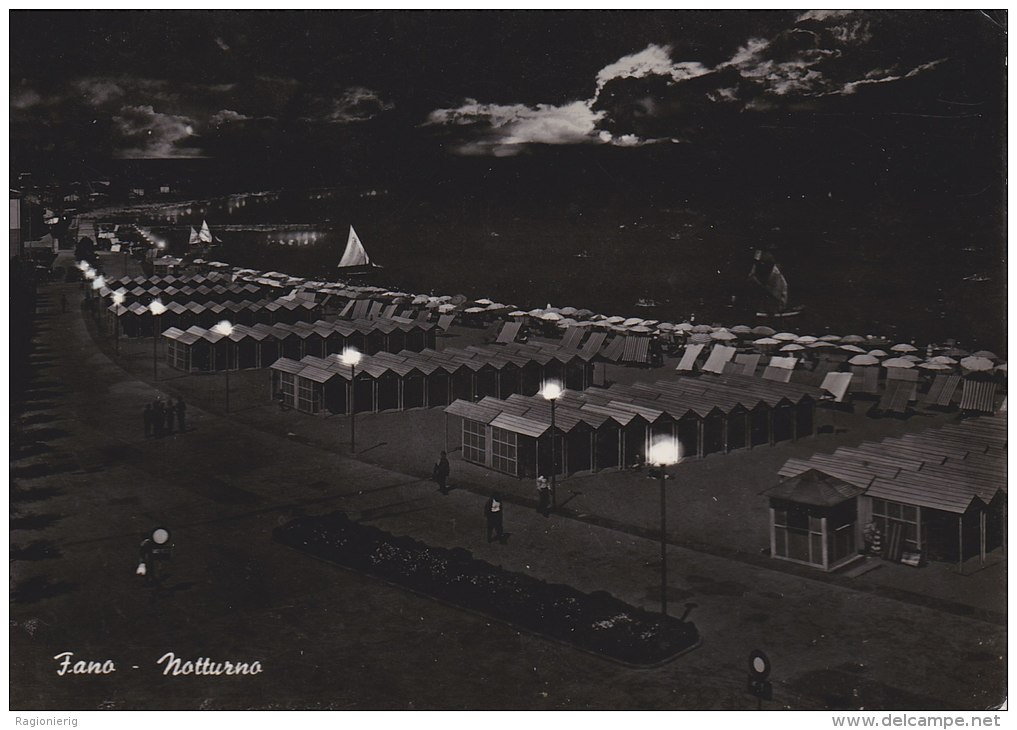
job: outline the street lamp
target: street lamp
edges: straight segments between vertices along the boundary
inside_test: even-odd
[[[667,478],[666,467],[681,462],[679,442],[672,438],[660,438],[652,444],[649,451],[647,461],[659,469],[660,499],[660,541],[661,563],[661,611],[663,615],[667,615],[667,564],[666,539],[666,496],[665,483]]]
[[[149,310],[153,318],[153,379],[157,381],[157,352],[158,338],[161,333],[156,326],[157,317],[165,312],[167,308],[159,299],[154,299],[149,305]]]
[[[223,320],[212,327],[212,331],[222,335],[226,338],[226,384],[226,412],[230,413],[230,389],[229,384],[231,336],[234,330],[234,325],[227,320]]]
[[[351,376],[349,406],[350,408],[350,443],[351,453],[355,453],[355,369],[357,364],[361,361],[362,355],[359,351],[354,348],[345,348],[339,358],[341,362],[351,367]]]
[[[557,469],[556,446],[555,405],[557,399],[562,395],[563,390],[557,382],[546,382],[540,393],[544,398],[550,402],[551,414],[551,426],[550,430],[551,444],[551,485],[552,509],[557,509],[556,479]]]
[[[97,296],[100,291],[106,286],[106,280],[102,274],[96,274],[92,280],[91,286],[93,291],[97,292]],[[97,319],[99,317],[98,310],[98,306],[93,310]]]
[[[112,296],[113,302],[116,307],[115,314],[115,351],[117,356],[119,356],[119,328],[120,308],[125,300],[126,294],[125,290],[122,288],[114,292]]]

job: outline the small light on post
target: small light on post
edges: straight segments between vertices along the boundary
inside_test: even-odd
[[[556,435],[555,412],[555,405],[557,400],[561,397],[563,390],[558,383],[552,381],[546,383],[539,393],[550,402],[551,413],[550,424],[551,456],[551,485],[552,509],[557,509],[557,489],[556,491],[557,474]]]
[[[351,367],[351,375],[349,405],[350,413],[350,447],[351,453],[355,453],[355,369],[357,364],[361,361],[362,355],[359,351],[354,348],[345,348],[339,357],[342,363]]]
[[[650,447],[647,457],[647,462],[659,470],[660,498],[660,542],[661,564],[661,611],[663,615],[667,615],[667,562],[666,539],[666,482],[667,478],[666,467],[679,463],[681,459],[679,442],[672,438],[662,438],[655,441]]]
[[[234,331],[234,325],[227,320],[222,320],[212,327],[212,331],[226,337],[225,395],[226,407],[226,412],[230,413],[230,387],[229,380],[230,364],[231,337]]]
[[[149,310],[153,318],[153,379],[157,381],[158,373],[157,369],[158,343],[158,338],[161,334],[161,330],[157,325],[157,318],[165,312],[168,308],[158,299],[154,299],[149,305]]]
[[[119,331],[120,309],[125,300],[126,294],[125,290],[121,288],[112,293],[112,299],[115,306],[115,351],[118,357],[119,355]]]

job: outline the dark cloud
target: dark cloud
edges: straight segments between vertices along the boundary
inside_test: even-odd
[[[872,17],[852,11],[814,11],[801,14],[791,26],[764,37],[750,37],[727,59],[712,65],[695,59],[675,59],[672,45],[651,44],[603,67],[595,76],[593,97],[556,105],[506,105],[468,100],[458,107],[437,109],[428,116],[428,124],[457,128],[463,139],[451,149],[462,154],[518,154],[528,145],[589,143],[631,147],[652,143],[689,141],[725,132],[738,123],[738,114],[778,110],[793,111],[814,107],[821,99],[856,94],[861,88],[907,80],[936,68],[945,59],[901,60],[893,56],[897,46],[878,37]]]
[[[370,120],[382,112],[390,110],[394,107],[393,102],[385,100],[375,91],[359,86],[355,86],[346,89],[336,97],[314,97],[311,102],[309,113],[301,118],[305,121],[323,122],[337,124],[343,124]]]

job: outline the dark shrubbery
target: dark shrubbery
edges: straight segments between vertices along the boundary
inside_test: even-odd
[[[275,530],[275,539],[283,544],[456,605],[491,616],[626,663],[644,665],[660,663],[696,645],[700,639],[694,624],[637,609],[602,591],[586,594],[564,585],[547,583],[524,574],[514,573],[473,558],[471,553],[461,548],[449,549],[432,547],[407,537],[394,536],[372,526],[353,522],[342,512],[326,516],[298,518]]]

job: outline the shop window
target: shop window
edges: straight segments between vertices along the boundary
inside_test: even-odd
[[[467,419],[463,419],[463,458],[468,461],[475,463],[482,464],[486,464],[486,426],[482,423]]]
[[[518,472],[517,445],[517,435],[510,431],[492,426],[492,466],[495,470],[515,476]]]

